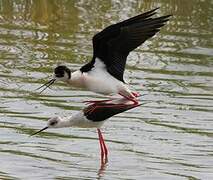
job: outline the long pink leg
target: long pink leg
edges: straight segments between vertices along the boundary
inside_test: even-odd
[[[101,160],[102,164],[107,162],[108,160],[107,155],[108,157],[108,151],[105,143],[101,132],[100,129],[96,129],[98,130],[99,139],[101,150]],[[104,158],[105,155],[105,160]]]
[[[98,131],[99,140],[101,152],[101,161],[103,164],[104,156],[104,148],[102,142],[101,134],[99,129],[97,129]]]
[[[90,104],[101,103],[111,101],[111,99],[106,99],[108,100],[91,100],[83,101],[83,103]]]
[[[107,158],[108,154],[108,150],[106,145],[102,134],[99,128],[98,130],[99,132],[101,137],[103,146],[104,148],[105,155]]]
[[[131,101],[135,104],[138,104],[138,101],[132,97],[129,97],[124,95],[120,93],[118,94],[120,95],[127,99]]]
[[[90,108],[85,111],[87,113],[92,113],[96,108],[100,107],[104,108],[103,107],[107,108],[105,107],[116,107],[117,108],[126,106],[126,104],[122,104],[112,105],[103,105],[99,106],[94,104],[93,107]],[[136,104],[138,104],[138,102],[133,103]]]
[[[104,105],[100,103],[103,102],[103,103],[111,100],[102,100],[104,101],[92,101],[90,102],[94,104],[91,104],[88,108],[83,111],[86,113],[93,113],[91,112],[96,111],[94,110],[100,107],[103,108],[111,107],[109,108],[113,107],[118,108],[120,107],[121,108],[127,105],[125,104],[112,104],[114,105],[108,104],[106,104]],[[139,103],[137,100],[127,96],[125,96],[119,93],[119,94],[130,101],[131,101],[135,104],[132,105],[138,105]]]
[[[132,94],[136,97],[140,97],[142,95],[140,93],[136,92],[132,92]]]

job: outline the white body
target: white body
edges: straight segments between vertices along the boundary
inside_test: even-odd
[[[94,66],[90,71],[82,73],[80,70],[76,71],[71,74],[71,79],[66,80],[67,83],[72,86],[82,87],[94,92],[107,95],[115,94],[119,94],[130,97],[134,97],[131,92],[125,84],[115,78],[110,74],[107,71],[104,63],[99,60],[100,59],[96,58]]]
[[[95,121],[95,114],[92,115],[93,120],[87,119],[87,117],[92,117],[84,114],[86,113],[84,111],[88,109],[84,109],[75,113],[71,116],[67,117],[62,117],[56,116],[49,119],[46,126],[42,129],[31,135],[33,135],[37,134],[47,129],[48,128],[58,128],[71,127],[90,128],[97,128],[99,129],[108,118],[106,120],[104,116],[103,117],[104,120],[100,121]],[[140,105],[138,104],[134,106],[134,102],[131,101],[126,99],[127,98],[122,98],[120,99],[114,99],[109,102],[109,104],[120,105],[120,104],[125,105],[133,105],[132,108],[136,107]],[[108,101],[104,104],[107,105]],[[115,113],[114,115],[117,114],[119,113]],[[131,108],[127,108],[130,109],[132,109]],[[113,114],[111,115],[112,117],[113,115]]]
[[[103,125],[104,121],[96,122],[89,120],[85,117],[83,112],[81,111],[76,113],[71,116],[67,117],[62,117],[64,118],[57,116],[52,118],[47,121],[51,122],[53,120],[59,121],[58,122],[55,126],[51,127],[50,125],[47,127],[52,128],[57,128],[68,127],[72,127],[89,128],[99,128]]]

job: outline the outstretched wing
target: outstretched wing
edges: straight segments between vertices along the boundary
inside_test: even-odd
[[[165,23],[169,19],[170,15],[160,17],[156,18],[152,18],[158,8],[157,8],[150,11],[131,18],[113,25],[109,26],[97,34],[93,38],[93,56],[92,61],[82,67],[80,71],[84,72],[88,71],[94,66],[96,58],[99,58],[106,66],[108,72],[118,80],[123,81],[123,76],[125,68],[126,62],[127,57],[130,52],[139,46],[148,39],[155,35]]]

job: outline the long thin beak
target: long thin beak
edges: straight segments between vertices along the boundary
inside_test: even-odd
[[[44,87],[44,89],[40,91],[42,92],[39,93],[41,93],[53,84],[56,80],[57,79],[51,79],[51,80],[44,84],[35,90],[38,90]]]
[[[31,136],[33,136],[47,129],[49,127],[47,126],[42,129],[30,135]]]

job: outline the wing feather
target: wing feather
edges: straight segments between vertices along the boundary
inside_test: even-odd
[[[143,43],[148,39],[154,36],[158,32],[159,32],[161,27],[165,25],[171,15],[164,16],[156,18],[152,18],[158,8],[152,10],[131,18],[115,24],[109,26],[97,34],[93,38],[93,58],[90,62],[83,66],[80,70],[83,72],[91,70],[94,66],[96,58],[99,58],[106,66],[107,71],[113,76],[119,80],[124,82],[123,78],[126,62],[127,57],[131,51],[132,51]]]

